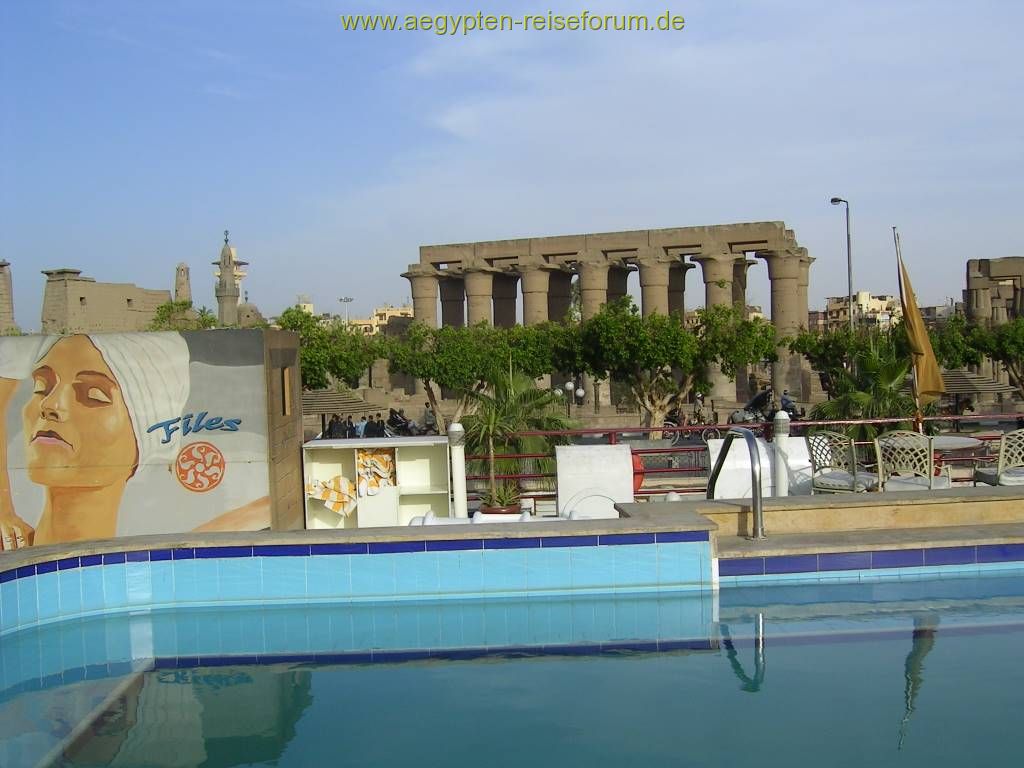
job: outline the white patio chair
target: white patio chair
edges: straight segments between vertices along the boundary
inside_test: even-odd
[[[932,438],[912,431],[895,430],[881,435],[874,440],[880,486],[881,491],[911,491],[947,489],[953,485],[948,463],[941,467],[940,474],[936,475],[933,443]]]
[[[974,475],[975,485],[979,482],[995,486],[1019,486],[1024,485],[1024,428],[1003,434],[1000,439],[997,465],[993,467],[985,467],[977,468]]]
[[[807,436],[807,442],[812,471],[811,494],[832,493],[855,493],[875,490],[878,485],[877,475],[861,470],[857,464],[855,447],[851,438],[839,433],[825,430],[815,432]]]

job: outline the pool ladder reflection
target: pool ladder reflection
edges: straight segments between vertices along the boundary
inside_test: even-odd
[[[753,693],[759,691],[764,684],[766,667],[765,658],[764,614],[759,612],[754,618],[754,672],[752,676],[748,675],[739,659],[727,624],[720,624],[723,644],[726,649],[726,655],[733,672],[741,683],[741,690]]]

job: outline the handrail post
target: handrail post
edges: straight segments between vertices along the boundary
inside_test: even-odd
[[[747,446],[751,462],[752,502],[753,525],[752,538],[756,540],[765,538],[761,481],[761,464],[759,451],[755,435],[748,429],[737,427],[732,427],[727,431],[720,453],[709,478],[706,498],[713,501],[717,478],[724,465],[727,454],[732,442],[735,437],[743,438]]]

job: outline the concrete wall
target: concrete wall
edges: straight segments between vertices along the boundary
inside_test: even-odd
[[[102,283],[81,275],[80,270],[52,270],[44,273],[48,278],[45,284],[41,320],[42,333],[120,332],[145,330],[153,320],[156,310],[160,305],[171,301],[170,291],[142,289],[132,284]]]
[[[272,505],[272,529],[277,530],[288,530],[304,528],[304,522],[301,448],[304,440],[302,427],[301,380],[298,353],[298,334],[277,330],[264,330],[267,416],[269,451],[270,494]]]

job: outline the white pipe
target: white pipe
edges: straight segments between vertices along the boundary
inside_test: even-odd
[[[456,422],[449,425],[448,432],[451,466],[453,503],[452,508],[452,514],[455,519],[468,519],[468,510],[466,480],[465,445],[465,429],[460,423]]]
[[[785,410],[779,409],[774,417],[773,424],[774,435],[773,440],[774,460],[773,471],[774,497],[784,497],[789,495],[788,481],[789,481],[788,461],[790,430],[790,418]]]

